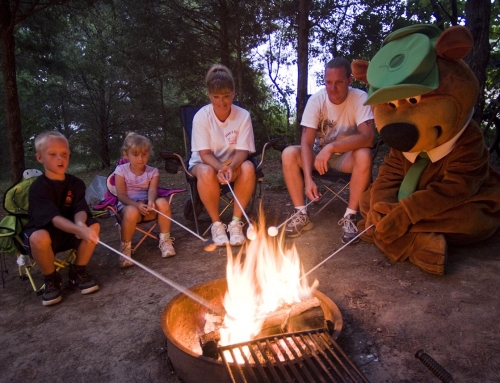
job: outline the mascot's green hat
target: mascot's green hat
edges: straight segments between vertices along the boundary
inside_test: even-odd
[[[441,30],[436,26],[419,24],[400,29],[392,33],[385,38],[380,49],[373,58],[368,67],[367,78],[369,85],[368,98],[365,104],[377,104],[412,97],[430,92],[438,88],[439,84],[439,78],[436,58],[435,45],[438,38],[441,34]]]

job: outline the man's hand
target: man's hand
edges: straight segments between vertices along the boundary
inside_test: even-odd
[[[317,171],[321,175],[325,174],[328,170],[328,162],[331,156],[328,145],[326,145],[317,155],[315,159],[314,166]]]
[[[319,193],[317,186],[313,180],[312,179],[310,180],[305,182],[305,193],[310,200],[316,200],[320,198],[321,197],[321,193]]]

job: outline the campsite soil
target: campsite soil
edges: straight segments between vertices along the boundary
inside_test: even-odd
[[[312,274],[320,283],[319,289],[337,304],[343,316],[343,330],[337,341],[370,382],[435,382],[440,381],[413,355],[421,348],[444,367],[454,378],[455,382],[500,382],[500,301],[499,297],[500,275],[500,231],[491,238],[476,245],[449,249],[449,263],[446,276],[435,276],[427,274],[408,262],[392,263],[374,246],[363,242],[346,247]],[[88,268],[100,283],[100,291],[84,296],[68,288],[63,291],[63,301],[54,307],[43,307],[27,281],[19,281],[15,260],[7,256],[6,263],[8,271],[0,296],[0,382],[181,382],[167,362],[166,339],[161,329],[160,316],[165,306],[178,292],[136,266],[127,270],[118,269],[118,255],[99,245]],[[139,262],[187,287],[224,277],[226,259],[224,249],[208,253],[203,251],[201,242],[180,227],[174,225],[172,229],[178,256],[162,260],[154,241],[146,241],[134,256]],[[341,247],[339,219],[345,207],[337,202],[314,218],[316,228],[294,241],[306,270],[310,269]],[[281,174],[279,160],[266,161],[263,202],[269,224],[279,224],[293,210],[286,192],[280,185]],[[113,219],[101,219],[101,240],[116,249],[119,243]],[[175,196],[173,206],[174,217],[184,224],[193,226],[181,216],[184,196]],[[184,185],[184,175],[163,176],[170,187]],[[96,172],[83,175],[88,183]],[[40,283],[41,275],[37,270],[33,276]],[[67,271],[62,271],[63,279],[67,280]]]

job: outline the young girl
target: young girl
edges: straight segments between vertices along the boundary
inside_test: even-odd
[[[143,136],[135,133],[129,133],[125,138],[122,148],[123,155],[129,162],[115,167],[115,183],[118,201],[118,210],[122,217],[121,234],[121,253],[131,257],[131,242],[137,223],[155,219],[157,215],[153,208],[170,217],[171,213],[169,202],[164,198],[158,198],[157,193],[159,178],[159,170],[146,164],[152,152],[150,140]],[[174,238],[170,237],[170,227],[171,223],[169,219],[159,214],[158,223],[160,230],[159,247],[163,258],[170,257],[176,254],[173,245]],[[133,263],[122,257],[120,261],[120,267],[131,267]]]
[[[215,64],[209,70],[206,76],[206,85],[210,103],[199,110],[194,117],[191,146],[192,154],[189,165],[192,173],[196,176],[199,196],[212,220],[211,232],[214,243],[218,246],[225,246],[228,241],[233,246],[241,246],[246,239],[243,233],[242,211],[239,204],[235,203],[231,222],[227,227],[230,238],[226,235],[226,225],[220,221],[218,209],[219,205],[220,185],[229,182],[234,182],[234,191],[240,203],[244,209],[251,198],[255,185],[255,166],[247,159],[249,154],[255,152],[255,147],[253,130],[249,112],[244,109],[232,104],[235,94],[235,83],[231,72],[225,65]]]

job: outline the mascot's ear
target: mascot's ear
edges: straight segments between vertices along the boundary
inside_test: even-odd
[[[439,38],[436,44],[436,52],[438,56],[452,61],[456,61],[465,57],[470,51],[473,45],[473,40],[469,29],[463,26],[452,26],[444,31]]]
[[[367,72],[369,64],[367,61],[363,60],[354,60],[351,65],[352,71],[354,78],[358,80],[367,84],[368,84],[367,77]]]

